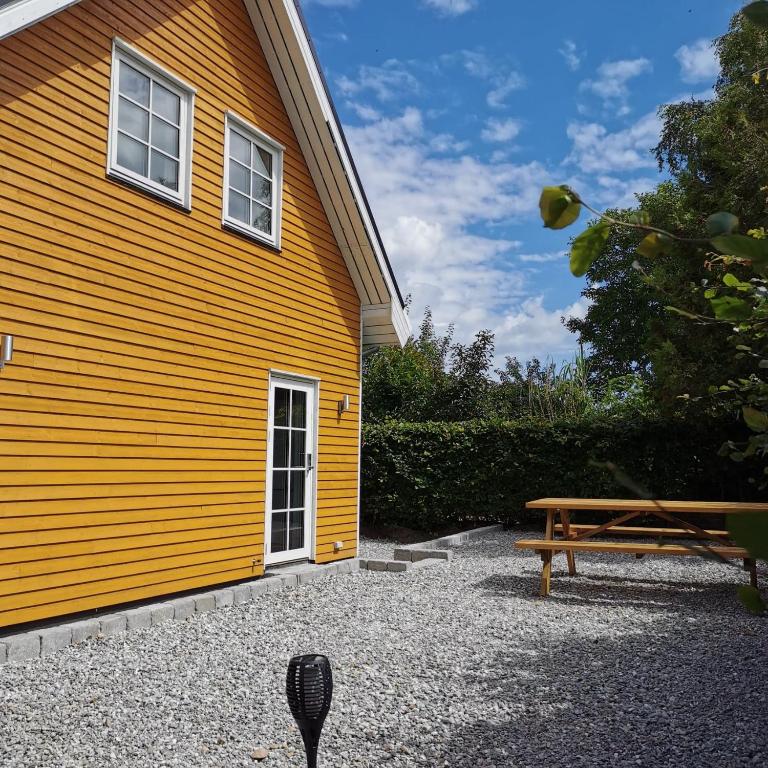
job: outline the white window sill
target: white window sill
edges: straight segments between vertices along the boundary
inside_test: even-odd
[[[121,182],[137,190],[169,203],[188,212],[191,211],[191,204],[183,199],[183,197],[169,190],[165,191],[162,187],[149,184],[136,177],[129,173],[125,173],[118,168],[109,168],[107,172],[108,178]]]
[[[224,228],[235,232],[273,250],[280,252],[281,247],[278,239],[274,239],[256,230],[245,225],[237,220],[226,218],[221,222]]]

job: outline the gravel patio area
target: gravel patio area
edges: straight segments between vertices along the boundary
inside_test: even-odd
[[[76,647],[34,661],[0,666],[0,765],[4,768],[147,767],[223,768],[303,766],[301,742],[284,699],[284,672],[290,655],[307,652],[325,652],[333,661],[336,689],[321,743],[321,766],[425,766],[529,768],[624,767],[731,768],[768,765],[768,622],[745,613],[736,600],[734,585],[746,582],[743,571],[695,558],[644,558],[578,555],[579,577],[568,579],[562,554],[555,559],[552,597],[543,602],[537,595],[540,560],[532,554],[512,551],[513,534],[502,533],[456,548],[454,561],[403,574],[360,572],[261,596],[258,601]],[[361,556],[391,555],[392,544],[364,541]],[[263,746],[270,754],[257,764],[251,753]]]

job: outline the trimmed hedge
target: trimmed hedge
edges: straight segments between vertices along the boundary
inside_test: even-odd
[[[531,520],[540,521],[540,515],[524,512],[525,501],[542,497],[633,498],[633,494],[617,483],[609,471],[590,465],[590,461],[613,462],[658,498],[708,500],[755,500],[756,490],[748,483],[749,467],[718,456],[718,449],[727,439],[743,440],[742,427],[729,422],[700,423],[640,420],[629,423],[605,421],[555,425],[530,421],[506,423],[481,422],[364,425],[362,469],[362,514],[364,525],[399,525],[423,531],[497,520],[512,525]]]

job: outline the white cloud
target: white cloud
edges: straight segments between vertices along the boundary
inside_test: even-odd
[[[516,71],[512,71],[497,78],[495,82],[495,87],[487,94],[487,102],[490,107],[495,108],[500,108],[506,106],[506,100],[512,93],[525,87],[526,82],[524,77]]]
[[[487,82],[491,88],[486,98],[488,105],[496,109],[506,107],[506,100],[513,92],[523,89],[526,85],[526,78],[507,60],[500,61],[479,50],[461,50],[454,53],[442,55],[439,60],[441,65],[454,65],[458,63],[468,75]]]
[[[658,184],[658,178],[650,177],[640,177],[624,179],[608,175],[600,175],[595,179],[596,185],[593,193],[595,202],[602,207],[619,208],[629,208],[637,205],[637,195],[652,191]]]
[[[549,263],[559,261],[565,261],[568,255],[568,251],[559,251],[555,252],[551,252],[527,254],[519,254],[517,257],[519,261],[529,263]]]
[[[697,83],[705,81],[712,81],[718,76],[720,69],[717,56],[711,40],[707,39],[701,39],[689,45],[683,45],[676,51],[675,55],[680,65],[681,79],[687,83]]]
[[[650,151],[658,142],[661,126],[661,122],[655,113],[649,113],[628,128],[612,133],[602,124],[573,122],[568,125],[567,134],[574,144],[566,162],[577,166],[582,173],[594,173],[626,172],[655,166],[656,162]]]
[[[572,40],[565,40],[562,47],[558,51],[565,61],[569,69],[575,72],[580,68],[582,61],[584,57],[584,53],[578,50],[576,43]]]
[[[480,51],[462,50],[459,55],[463,63],[465,70],[472,76],[482,79],[488,79],[493,76],[495,69],[491,59],[484,53]]]
[[[474,9],[478,4],[478,0],[423,0],[425,5],[437,11],[442,15],[449,16],[458,16]]]
[[[374,121],[380,119],[381,116],[379,111],[369,105],[363,104],[351,100],[346,102],[347,106],[355,112],[361,120],[368,121]]]
[[[522,122],[512,118],[503,120],[495,118],[491,118],[486,122],[484,130],[482,130],[481,137],[484,141],[494,143],[503,143],[512,141],[518,136],[522,128]]]
[[[462,153],[471,145],[466,141],[460,141],[450,134],[438,134],[433,136],[429,140],[429,147],[434,151],[440,153],[446,153],[450,152],[457,153]]]
[[[628,104],[629,93],[628,82],[641,75],[652,71],[651,62],[645,58],[639,58],[605,62],[598,67],[596,78],[583,81],[580,85],[580,90],[598,96],[602,101],[605,108],[616,112],[620,115],[628,114],[630,110]]]
[[[365,92],[371,92],[380,102],[389,102],[400,96],[412,94],[418,92],[420,87],[418,81],[411,72],[406,69],[402,62],[395,59],[389,59],[381,66],[363,65],[359,67],[358,74],[355,80],[344,75],[336,81],[340,92],[347,97],[353,97]]]
[[[514,355],[523,359],[552,357],[556,359],[573,355],[575,344],[575,338],[563,324],[562,318],[584,317],[588,307],[587,302],[581,299],[561,309],[546,310],[542,296],[535,296],[526,299],[504,317],[501,324],[496,328],[497,340],[503,342],[503,355]]]
[[[437,326],[443,328],[454,322],[458,340],[469,341],[479,329],[488,328],[496,332],[498,361],[508,354],[522,356],[532,354],[562,356],[574,349],[574,339],[559,323],[560,316],[577,310],[570,308],[548,312],[541,297],[531,298],[528,282],[530,270],[521,269],[515,254],[521,243],[492,235],[496,225],[536,216],[540,186],[553,181],[551,174],[540,164],[487,163],[457,151],[446,157],[436,152],[434,140],[419,109],[409,108],[397,116],[346,129],[354,155],[401,286],[413,296],[412,316],[419,319],[425,306],[431,306]]]

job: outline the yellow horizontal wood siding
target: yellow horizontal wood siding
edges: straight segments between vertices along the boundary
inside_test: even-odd
[[[242,0],[156,0],[152,4],[86,0],[0,43],[0,332],[16,335],[15,357],[0,375],[0,627],[249,577],[263,573],[268,378],[271,368],[320,377],[316,551],[319,562],[356,555],[357,527],[360,304]],[[117,35],[196,88],[191,212],[186,212],[105,177],[112,40]],[[229,109],[285,145],[281,253],[221,228],[224,115]],[[345,394],[351,395],[353,409],[339,418],[336,403]],[[333,542],[342,540],[345,548],[334,554]]]

